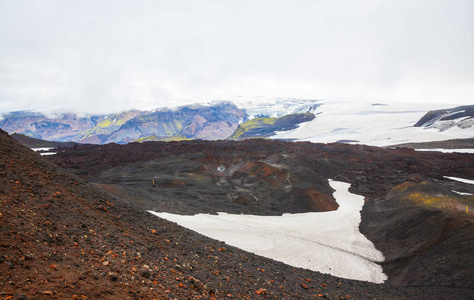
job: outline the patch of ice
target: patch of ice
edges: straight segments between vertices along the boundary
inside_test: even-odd
[[[474,184],[474,180],[459,178],[455,177],[443,176],[446,178],[456,181],[470,184]]]
[[[456,191],[452,190],[452,192],[459,194],[459,195],[470,196],[474,195],[474,194],[470,193]]]
[[[54,147],[42,147],[38,148],[32,148],[30,149],[36,152],[39,151],[48,151],[56,148]]]
[[[41,156],[50,155],[54,155],[58,153],[55,152],[44,152],[40,153]]]
[[[474,149],[467,148],[453,149],[452,149],[435,148],[431,149],[414,149],[417,151],[434,151],[446,153],[474,153]]]
[[[384,260],[383,254],[374,247],[373,243],[360,233],[358,227],[361,220],[360,211],[364,203],[364,197],[348,192],[351,184],[330,180],[331,187],[335,189],[334,196],[340,207],[335,211],[314,213],[284,214],[280,216],[270,216],[238,215],[223,213],[217,215],[201,214],[193,216],[187,216],[149,211],[151,213],[207,236],[253,253],[280,261],[292,266],[299,267],[330,274],[339,277],[381,283],[385,281],[387,277],[378,263]]]

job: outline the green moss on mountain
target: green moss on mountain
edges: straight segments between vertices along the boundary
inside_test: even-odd
[[[172,141],[177,141],[192,140],[183,135],[176,135],[174,136],[149,136],[141,138],[135,141],[136,142],[140,142],[140,143],[144,142],[155,141],[167,141],[165,142]]]
[[[251,120],[245,122],[239,125],[235,132],[228,139],[242,139],[256,137],[268,137],[274,135],[278,131],[285,131],[297,128],[299,124],[313,120],[315,118],[314,114],[310,113],[304,113],[300,114],[291,114],[283,116],[279,118],[255,118]]]
[[[458,211],[464,212],[466,210],[466,206],[474,206],[474,196],[460,195],[454,192],[449,188],[440,186],[434,183],[425,181],[421,182],[414,182],[409,181],[394,187],[386,197],[391,198],[395,197],[401,200],[426,209],[430,209]]]
[[[83,132],[83,133],[79,135],[78,140],[82,142],[103,143],[105,138],[110,134],[117,130],[124,124],[129,120],[133,118],[139,114],[139,111],[133,110],[125,112],[115,115],[109,115],[105,117],[100,121],[92,128]]]

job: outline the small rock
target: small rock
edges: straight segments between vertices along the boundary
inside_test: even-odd
[[[305,283],[301,283],[302,288],[307,289],[308,289],[308,287]]]
[[[259,289],[255,292],[259,295],[265,295],[267,294],[267,290],[262,288]]]
[[[109,277],[111,281],[115,281],[114,282],[118,280],[118,276],[116,274],[110,273],[109,272]]]
[[[41,294],[47,295],[51,295],[55,294],[51,291],[47,290],[46,291],[42,291]]]
[[[5,260],[4,262],[10,269],[14,269],[15,267],[14,263],[8,260]]]
[[[202,285],[201,281],[193,277],[190,277],[189,279],[191,283],[193,288],[197,290],[201,290],[202,289]]]
[[[31,253],[27,253],[25,256],[25,259],[28,260],[35,260],[36,258],[35,254]]]
[[[149,278],[151,275],[150,271],[146,270],[142,270],[140,273],[141,276],[145,278]]]

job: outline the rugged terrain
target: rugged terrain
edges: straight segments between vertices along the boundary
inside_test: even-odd
[[[78,143],[72,142],[63,142],[47,141],[45,140],[32,138],[28,136],[21,134],[13,133],[15,134],[11,134],[12,139],[13,138],[23,145],[29,148],[70,148],[77,144]]]
[[[403,147],[413,149],[474,149],[474,137],[469,139],[453,139],[441,141],[432,142],[416,143],[406,143],[397,145],[389,146],[389,148],[397,148],[397,147],[401,148]]]
[[[387,257],[383,266],[392,284],[403,286],[445,286],[472,290],[473,267],[473,213],[466,214],[466,205],[474,205],[474,196],[462,195],[458,192],[474,194],[474,186],[453,181],[443,176],[450,176],[471,179],[474,169],[474,156],[470,154],[445,154],[433,152],[418,152],[408,149],[383,149],[375,147],[333,144],[292,143],[264,140],[208,142],[197,141],[119,145],[107,145],[99,147],[78,147],[51,158],[60,165],[74,171],[109,193],[146,209],[184,214],[225,212],[270,215],[277,215],[288,212],[324,211],[338,208],[326,179],[331,178],[352,183],[351,191],[366,196],[366,204],[362,212],[361,230]]]
[[[468,105],[464,106],[461,106],[449,109],[436,110],[427,112],[414,126],[417,127],[435,128],[441,131],[447,130],[453,127],[457,127],[465,129],[470,128],[474,125],[474,105]]]
[[[444,287],[454,276],[439,279],[434,266],[429,264],[424,270],[433,282],[411,288],[406,280],[395,282],[402,286],[396,287],[389,283],[380,285],[343,279],[292,267],[248,253],[202,236],[146,213],[145,207],[164,207],[178,211],[189,206],[187,213],[225,211],[229,207],[240,208],[260,206],[237,199],[259,192],[254,183],[270,190],[257,195],[263,204],[260,214],[277,214],[290,209],[297,211],[319,211],[322,207],[304,205],[311,198],[326,204],[333,203],[325,178],[331,177],[353,182],[353,190],[369,197],[377,203],[395,186],[411,180],[406,174],[425,172],[432,178],[459,191],[472,192],[472,188],[443,179],[442,174],[467,178],[472,174],[473,158],[469,155],[443,155],[430,152],[425,160],[413,151],[402,150],[392,151],[369,147],[262,141],[224,142],[206,142],[200,141],[75,147],[53,158],[58,164],[75,172],[79,177],[49,162],[1,132],[0,137],[1,206],[0,225],[0,286],[1,296],[7,299],[59,299],[64,298],[87,299],[155,299],[266,298],[289,299],[329,298],[380,299],[467,299],[472,296],[472,266],[472,215],[462,216],[464,229],[471,235],[464,235],[466,256],[459,257],[459,272],[447,265],[458,277],[462,286]],[[206,188],[221,183],[222,190],[208,192],[224,193],[233,189],[242,195],[223,204],[214,198],[212,205],[192,207],[197,191],[206,192]],[[313,191],[307,195],[288,192],[294,201],[289,205],[282,200],[271,205],[272,193],[278,191],[279,186],[288,184],[288,179],[296,181],[307,174],[316,182],[302,179],[300,189]],[[156,195],[151,201],[133,193],[141,184],[146,195]],[[438,215],[460,217],[455,210],[436,209]],[[122,168],[128,178],[110,177],[105,174]],[[394,251],[399,253],[404,250],[403,236],[388,246],[398,245]],[[242,160],[238,172],[226,173],[230,166]],[[165,194],[176,201],[160,202],[159,193]],[[154,188],[150,176],[139,174],[144,170],[156,175]],[[431,211],[435,208],[420,206],[419,211]],[[448,226],[443,236],[452,237]],[[414,231],[413,238],[425,235]],[[91,180],[103,191],[86,182]],[[453,249],[434,249],[436,253]],[[379,165],[389,159],[392,164]],[[362,221],[370,225],[370,217]],[[202,187],[192,189],[193,184]],[[445,243],[441,237],[438,244]]]

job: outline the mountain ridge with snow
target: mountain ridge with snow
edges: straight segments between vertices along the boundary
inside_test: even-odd
[[[276,99],[268,102],[236,102],[222,101],[205,104],[189,105],[171,109],[167,108],[159,108],[149,111],[132,110],[116,114],[104,115],[78,115],[70,113],[50,116],[39,112],[13,112],[3,115],[0,121],[0,128],[10,133],[19,133],[30,137],[55,141],[68,141],[97,144],[112,143],[125,143],[137,141],[158,140],[201,139],[213,140],[226,139],[234,135],[240,124],[260,118],[280,118],[284,116],[300,114],[313,114],[314,118],[303,123],[297,119],[291,120],[289,126],[274,128],[263,135],[265,138],[326,143],[334,142],[355,143],[377,146],[387,146],[400,144],[474,138],[474,105],[454,107],[450,104],[402,103],[384,103],[356,102],[340,100]],[[245,138],[254,137],[250,132]],[[263,137],[260,133],[256,137]]]

